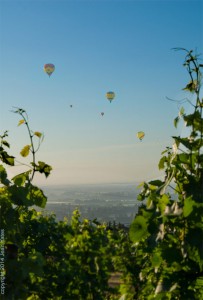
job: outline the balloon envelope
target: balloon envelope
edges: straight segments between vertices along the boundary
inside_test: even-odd
[[[140,131],[137,133],[137,137],[141,140],[144,138],[145,134],[143,131]]]
[[[53,64],[49,63],[47,64],[45,64],[44,67],[44,71],[50,76],[51,76],[55,69],[55,66]]]
[[[115,93],[111,91],[110,91],[106,93],[106,96],[107,98],[110,102],[111,104],[111,102],[115,97]]]
[[[101,112],[102,117],[104,114],[104,112]]]

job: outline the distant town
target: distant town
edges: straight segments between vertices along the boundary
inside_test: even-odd
[[[81,219],[86,218],[92,220],[96,219],[98,221],[102,223],[114,222],[118,224],[120,223],[128,226],[132,221],[137,213],[139,205],[142,203],[136,200],[140,190],[136,187],[139,185],[135,183],[133,184],[106,184],[78,185],[56,186],[46,187],[42,188],[48,199],[46,207],[43,211],[47,213],[55,213],[57,220],[63,220],[65,216],[69,221],[73,212],[77,207],[81,214]]]

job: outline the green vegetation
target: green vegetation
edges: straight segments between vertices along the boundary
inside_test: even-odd
[[[185,113],[183,108],[180,109],[179,116],[173,121],[176,127],[181,118],[190,131],[187,137],[174,136],[174,142],[173,147],[169,147],[164,151],[159,163],[159,169],[164,169],[166,178],[162,181],[156,180],[143,184],[143,189],[137,200],[141,201],[146,200],[146,205],[140,208],[138,215],[131,225],[129,234],[135,249],[135,259],[139,268],[139,274],[134,274],[136,277],[137,287],[133,294],[136,299],[203,299],[203,154],[202,150],[203,142],[203,120],[202,115],[203,99],[200,99],[200,92],[202,75],[200,70],[203,66],[198,61],[198,57],[194,55],[193,51],[181,50],[186,51],[186,56],[184,64],[188,72],[190,80],[184,89],[193,95],[195,105],[189,100],[194,109],[193,113],[189,114]],[[175,199],[167,191],[168,186],[174,189]]]
[[[173,146],[165,149],[159,163],[159,169],[163,169],[165,173],[164,181],[156,180],[142,184],[142,190],[137,199],[143,202],[128,232],[123,228],[101,224],[94,220],[81,219],[79,211],[75,210],[72,216],[71,220],[57,221],[54,215],[44,215],[36,210],[35,206],[42,208],[46,206],[47,199],[42,190],[33,184],[33,178],[37,172],[48,177],[52,168],[47,164],[36,160],[36,154],[43,140],[43,134],[30,129],[27,113],[22,109],[17,109],[13,111],[20,116],[18,125],[26,126],[30,143],[20,151],[22,157],[31,156],[31,162],[28,166],[28,170],[10,179],[7,174],[6,167],[15,165],[15,157],[9,154],[8,132],[4,132],[0,137],[0,157],[1,161],[0,170],[0,207],[1,213],[0,228],[4,230],[4,237],[1,241],[1,249],[5,247],[5,256],[1,250],[1,293],[7,300],[52,300],[111,300],[116,299],[129,300],[172,299],[199,300],[203,299],[203,154],[202,150],[203,142],[203,120],[202,116],[203,100],[201,96],[201,69],[203,65],[199,64],[199,58],[190,51],[180,49],[186,52],[184,65],[189,73],[189,82],[184,89],[192,95],[192,100],[188,100],[194,109],[192,114],[186,114],[183,107],[174,121],[175,128],[182,119],[188,129],[189,134],[185,137],[175,136]],[[121,279],[120,286],[114,288],[109,285],[109,278],[113,272],[119,272]],[[168,191],[168,187],[173,188],[173,196]]]

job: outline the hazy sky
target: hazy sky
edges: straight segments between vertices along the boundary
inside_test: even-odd
[[[178,100],[185,98],[185,93],[181,90],[187,84],[188,76],[182,65],[186,53],[170,50],[174,47],[183,47],[189,49],[196,49],[198,53],[202,53],[203,45],[203,1],[188,1],[181,0],[173,1],[109,1],[84,1],[50,1],[46,0],[24,1],[0,1],[0,99],[1,109],[0,122],[1,134],[5,130],[9,130],[9,140],[12,145],[11,152],[17,157],[23,146],[29,143],[24,125],[17,127],[19,117],[11,112],[13,106],[23,108],[28,112],[31,129],[44,132],[45,138],[36,158],[53,166],[53,173],[46,181],[42,176],[36,179],[36,183],[45,184],[97,183],[114,182],[136,182],[162,176],[157,166],[163,150],[173,142],[171,136],[182,134],[185,128],[174,129],[172,120],[178,115],[178,105],[166,100],[166,96]],[[42,70],[45,63],[53,63],[56,69],[50,78]],[[105,95],[108,90],[114,91],[116,96],[112,103],[108,102]],[[136,134],[141,129],[146,135],[142,142],[137,139]],[[10,176],[20,168],[9,169]],[[103,118],[100,112],[104,112]]]

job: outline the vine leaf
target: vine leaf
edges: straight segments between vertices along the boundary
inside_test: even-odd
[[[42,137],[42,133],[37,131],[36,132],[35,130],[34,135],[40,138]]]
[[[2,144],[8,148],[10,148],[10,144],[8,142],[4,140],[2,140]]]
[[[49,165],[41,161],[38,161],[38,165],[32,162],[31,164],[35,169],[37,171],[44,174],[47,178],[49,176],[52,169],[53,168]]]
[[[14,166],[14,162],[15,164],[14,159],[15,157],[10,155],[5,151],[4,151],[2,147],[0,147],[0,158],[2,161],[3,162],[11,166]]]
[[[30,171],[29,171],[19,174],[12,178],[13,181],[15,185],[19,186],[23,186],[25,183],[29,178]]]
[[[30,191],[30,196],[29,194],[30,199],[35,203],[33,204],[41,208],[45,208],[47,200],[47,198],[44,194],[42,190],[35,186],[32,186],[32,187]]]
[[[183,212],[183,216],[186,217],[187,217],[192,213],[194,204],[195,204],[195,201],[191,198],[193,197],[189,197],[185,199],[184,203]]]
[[[19,126],[25,123],[25,120],[23,119],[21,119],[18,124],[18,126]]]
[[[161,264],[163,260],[160,252],[155,252],[152,257],[151,260],[152,266],[156,268],[158,268]]]
[[[174,120],[174,125],[176,129],[179,122],[180,119],[178,115]]]
[[[147,227],[148,227],[146,219],[142,216],[137,216],[132,223],[130,227],[129,234],[130,238],[134,243],[138,242],[144,238],[148,235],[148,232]]]
[[[194,92],[197,87],[197,80],[193,80],[191,81],[187,84],[185,88],[182,89],[190,92]]]
[[[25,145],[27,146],[24,146],[20,153],[22,155],[20,156],[27,157],[29,154],[31,146],[29,145]]]
[[[160,160],[158,165],[159,169],[159,170],[164,169],[165,163],[166,161],[167,163],[167,159],[166,156],[163,156]]]
[[[0,165],[0,182],[7,186],[8,186],[10,182],[7,177],[7,173],[5,167],[4,169],[3,165]]]
[[[149,182],[149,184],[154,186],[158,187],[162,186],[164,182],[160,180],[153,180]]]

